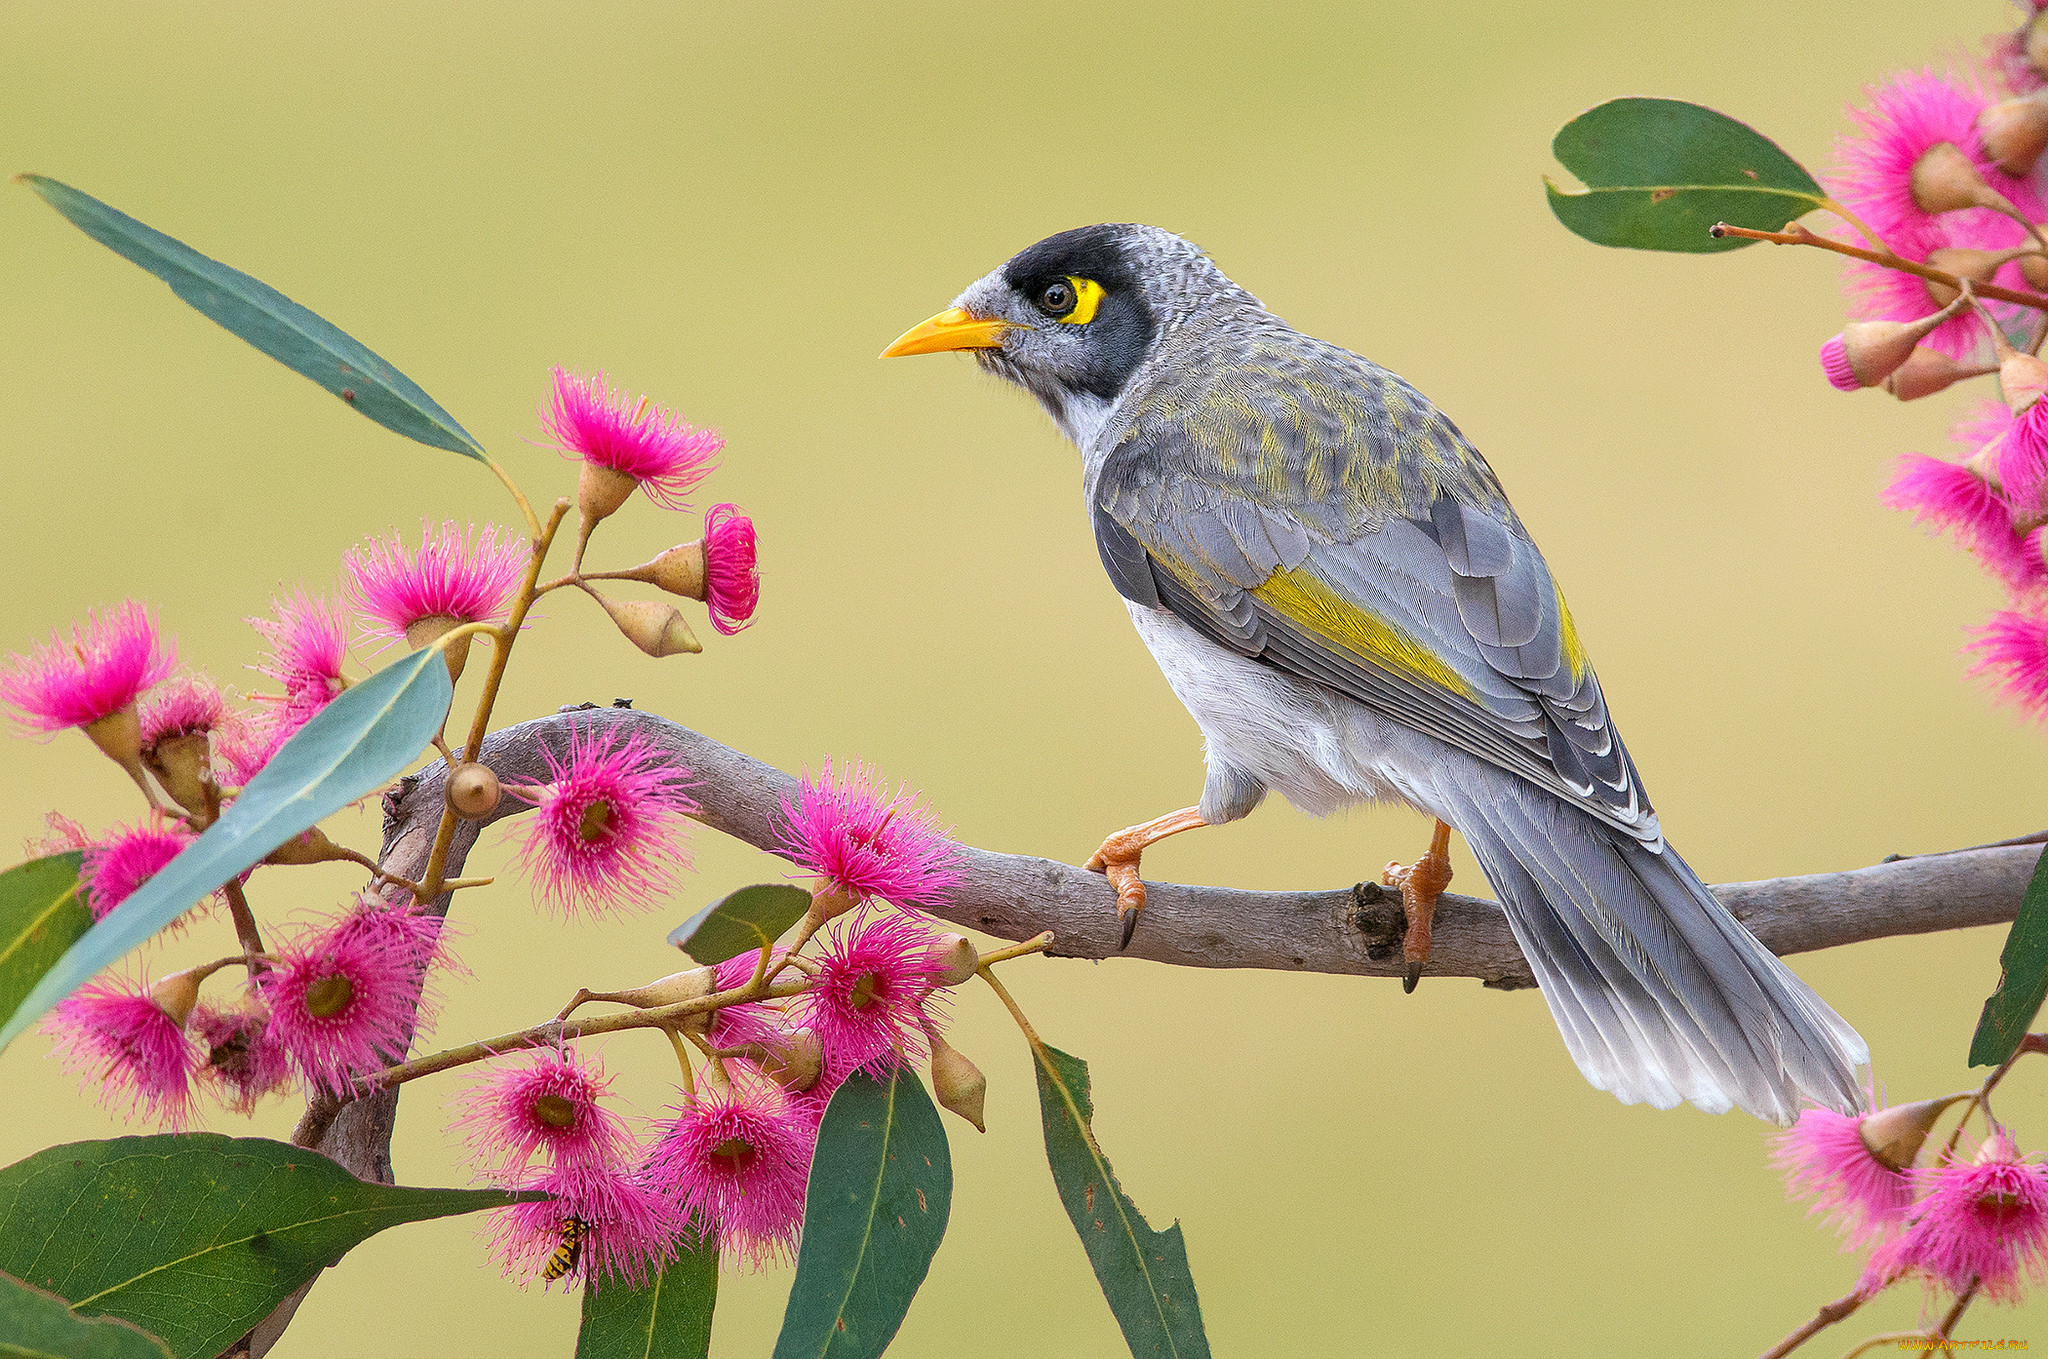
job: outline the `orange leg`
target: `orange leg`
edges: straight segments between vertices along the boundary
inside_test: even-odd
[[[1144,849],[1166,837],[1207,824],[1196,807],[1188,807],[1116,832],[1107,837],[1085,866],[1092,871],[1105,872],[1117,892],[1117,913],[1122,926],[1120,948],[1127,947],[1145,904],[1145,888],[1139,876],[1140,857]]]
[[[1448,846],[1451,827],[1441,820],[1437,820],[1429,850],[1411,866],[1391,861],[1382,874],[1382,884],[1400,888],[1408,927],[1403,940],[1403,956],[1406,966],[1403,991],[1413,993],[1431,950],[1431,926],[1437,899],[1451,881],[1452,872],[1448,856]]]

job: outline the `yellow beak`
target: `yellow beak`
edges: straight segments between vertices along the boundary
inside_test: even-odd
[[[1014,324],[1003,320],[981,320],[958,308],[950,308],[908,330],[883,351],[880,357],[895,357],[1001,346],[1003,334]]]

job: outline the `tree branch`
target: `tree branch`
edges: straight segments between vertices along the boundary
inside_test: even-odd
[[[1774,953],[1789,954],[1884,937],[2010,922],[2043,849],[2030,841],[1913,857],[1851,871],[1718,886],[1715,893]],[[1399,943],[1405,926],[1397,894],[1370,883],[1333,891],[1277,892],[1147,882],[1147,909],[1126,956],[1185,966],[1274,969],[1391,977],[1404,975]],[[550,775],[540,750],[566,751],[572,726],[638,731],[691,769],[702,823],[767,851],[776,849],[775,821],[784,797],[794,798],[798,780],[781,770],[650,712],[585,706],[504,729],[485,738],[480,758],[507,783],[544,783]],[[1104,876],[1056,861],[960,846],[966,876],[936,916],[1011,941],[1053,930],[1055,955],[1088,958],[1118,957],[1115,894]],[[1535,984],[1496,902],[1448,893],[1439,900],[1427,976],[1475,978],[1502,990]],[[393,1183],[389,1149],[401,1087],[384,1090],[339,1108],[315,1101],[294,1140],[315,1147],[366,1179]],[[444,764],[436,761],[386,792],[383,869],[417,881],[425,869],[443,807]],[[458,876],[483,827],[531,808],[510,796],[484,821],[459,823],[444,871]],[[251,1334],[248,1352],[259,1357],[273,1344],[304,1295],[303,1288]],[[451,896],[443,893],[429,909],[445,915]]]
[[[1723,885],[1714,891],[1771,951],[1785,955],[1879,938],[2012,921],[2042,848],[2021,844],[1919,856],[1846,872]],[[1397,895],[1371,884],[1331,891],[1252,891],[1147,882],[1147,909],[1126,956],[1186,966],[1275,969],[1395,977],[1405,970],[1398,950],[1403,923]],[[619,707],[572,710],[504,729],[486,740],[483,758],[508,782],[546,780],[541,744],[565,750],[571,725],[586,724],[637,730],[691,768],[703,823],[765,850],[775,849],[774,821],[784,797],[793,797],[798,783],[791,775],[654,714]],[[936,914],[955,923],[1014,941],[1051,929],[1053,955],[1092,958],[1118,957],[1114,893],[1103,876],[1057,861],[961,846],[966,878]],[[1502,989],[1535,984],[1499,906],[1488,899],[1446,894],[1437,908],[1433,952],[1425,975],[1472,978]],[[390,805],[400,817],[417,816],[421,829],[392,828],[397,835],[429,833],[440,808],[441,766],[435,765],[404,785]],[[527,810],[509,798],[499,817]]]

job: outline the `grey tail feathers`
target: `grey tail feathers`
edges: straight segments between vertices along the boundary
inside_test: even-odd
[[[1668,844],[1655,849],[1510,776],[1446,788],[1462,832],[1493,886],[1577,1066],[1591,1083],[1624,1101],[1669,1108],[1684,1100],[1712,1113],[1735,1107],[1784,1126],[1795,1120],[1804,1100],[1847,1114],[1865,1102],[1855,1069],[1868,1063],[1867,1048],[1857,1033],[1726,911]]]

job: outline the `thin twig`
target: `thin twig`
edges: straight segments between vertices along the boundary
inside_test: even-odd
[[[263,960],[266,951],[254,916],[239,879],[231,879],[220,888],[229,906],[230,914],[252,978],[268,966]]]
[[[1818,235],[1795,221],[1783,231],[1763,231],[1733,226],[1724,222],[1711,227],[1709,234],[1715,238],[1733,237],[1775,243],[1813,246],[1903,272],[1943,285],[1960,292],[1965,282],[1961,277],[1890,253],[1865,249]],[[1995,284],[1971,281],[1977,293],[1981,296],[2048,311],[2048,297],[2016,291]]]
[[[1807,1340],[1826,1328],[1842,1321],[1869,1299],[1860,1288],[1822,1306],[1813,1318],[1803,1324],[1761,1355],[1759,1359],[1783,1359]]]

